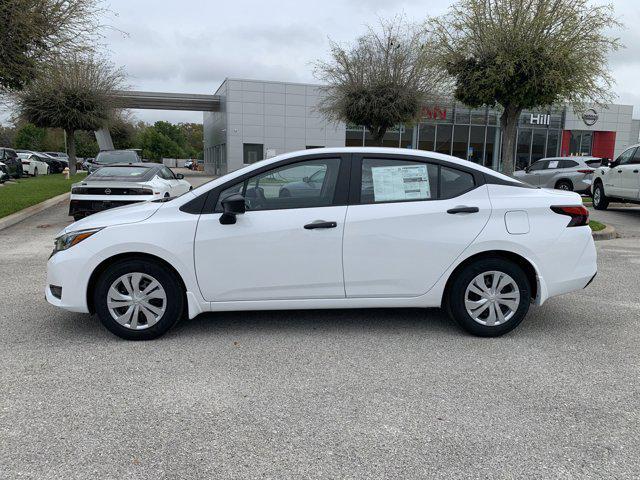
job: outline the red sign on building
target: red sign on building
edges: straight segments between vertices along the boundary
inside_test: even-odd
[[[447,108],[442,108],[438,106],[423,106],[421,111],[422,117],[425,117],[430,120],[447,120]]]

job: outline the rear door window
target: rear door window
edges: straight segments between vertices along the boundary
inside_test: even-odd
[[[360,203],[369,204],[373,203],[407,201],[428,200],[437,198],[438,178],[438,166],[433,164],[397,159],[379,159],[363,158],[362,165]]]

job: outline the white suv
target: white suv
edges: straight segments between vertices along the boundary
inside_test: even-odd
[[[603,166],[596,169],[594,173],[594,177],[592,189],[594,208],[601,210],[606,209],[610,202],[617,200],[634,203],[640,203],[640,144],[636,144],[626,150],[613,162],[608,166]]]

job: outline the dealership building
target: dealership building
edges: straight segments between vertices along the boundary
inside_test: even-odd
[[[215,93],[219,100],[219,111],[204,111],[204,155],[205,169],[208,173],[221,175],[263,159],[287,152],[321,147],[372,146],[371,135],[361,126],[327,122],[316,109],[323,95],[319,85],[282,82],[234,79],[226,79]],[[522,168],[541,158],[562,155],[591,155],[606,158],[615,158],[628,146],[638,142],[640,134],[640,121],[632,118],[633,106],[611,104],[604,106],[594,106],[579,114],[570,106],[543,108],[523,112],[519,120],[517,140],[514,153],[518,168]],[[400,126],[387,132],[383,141],[384,146],[426,150],[448,154],[496,169],[500,167],[500,143],[499,110],[492,108],[471,109],[449,98],[423,105],[420,123],[410,126]]]

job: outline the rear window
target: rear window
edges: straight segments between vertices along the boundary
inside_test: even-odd
[[[98,154],[96,158],[96,162],[101,164],[124,163],[136,163],[141,162],[136,152],[132,151],[103,151]]]
[[[578,163],[572,160],[561,160],[560,163],[559,168],[570,168],[577,167],[578,165]]]
[[[144,175],[149,169],[145,167],[135,167],[119,166],[117,167],[103,167],[95,171],[91,176],[91,178],[102,177],[135,177]]]
[[[469,173],[442,166],[440,172],[440,198],[444,199],[453,198],[469,191],[475,188],[475,181],[473,176]]]

